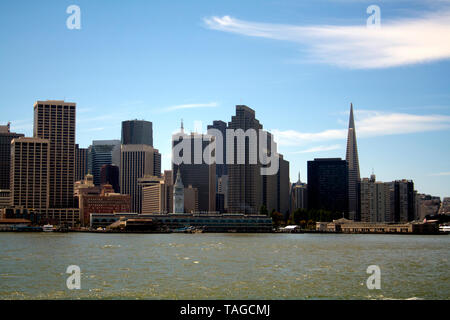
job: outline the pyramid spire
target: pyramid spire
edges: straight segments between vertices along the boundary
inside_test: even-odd
[[[350,129],[355,129],[354,117],[353,112],[353,104],[351,103],[350,113],[349,122],[349,129],[352,128]]]
[[[357,213],[357,185],[360,180],[360,176],[359,161],[358,156],[356,134],[355,125],[353,111],[353,105],[351,102],[350,111],[349,123],[347,143],[346,158],[348,165],[348,187],[349,209],[349,215],[350,219],[354,219],[358,220]]]

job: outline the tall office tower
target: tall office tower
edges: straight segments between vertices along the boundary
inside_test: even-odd
[[[415,218],[415,201],[414,184],[412,180],[402,179],[404,180],[397,180],[390,183],[391,189],[393,193],[393,208],[391,208],[394,222],[404,222],[413,221]]]
[[[263,203],[263,177],[260,172],[261,164],[252,164],[249,162],[249,158],[255,156],[258,160],[258,145],[250,145],[247,137],[242,148],[244,151],[244,164],[238,164],[237,160],[238,140],[235,136],[231,141],[227,138],[227,149],[228,153],[234,148],[232,163],[227,163],[228,171],[228,212],[233,213],[256,214],[259,210]],[[245,132],[249,129],[254,129],[257,135],[262,126],[255,117],[255,111],[247,106],[243,105],[236,105],[236,113],[228,124],[228,129],[236,130],[241,129]]]
[[[76,104],[68,102],[53,100],[37,101],[34,105],[34,138],[48,139],[50,147],[49,158],[49,208],[72,208],[74,204],[75,157],[75,130]]]
[[[91,149],[91,172],[94,177],[94,185],[100,185],[101,181],[100,172],[102,166],[111,164],[118,165],[120,164],[120,140],[100,140],[96,141],[93,141]]]
[[[173,186],[173,203],[174,213],[184,213],[184,186],[182,181],[181,174],[180,175],[181,170],[178,170],[175,182]]]
[[[348,163],[348,201],[349,215],[350,219],[353,219],[359,221],[360,219],[357,214],[358,198],[357,186],[360,179],[360,175],[356,136],[354,119],[353,112],[353,106],[351,103],[349,122],[348,134],[346,156],[346,160]]]
[[[291,212],[293,212],[298,209],[307,209],[307,184],[301,182],[300,173],[299,171],[298,180],[298,181],[291,186]]]
[[[320,159],[314,159],[314,161],[308,161],[307,165],[308,173],[308,209],[321,209],[346,215],[348,218],[348,166],[347,161],[340,158],[322,158]]]
[[[223,176],[217,178],[217,183],[216,204],[216,211],[217,211],[221,213],[226,212],[227,208],[228,208],[227,204],[228,196],[228,175],[221,175]]]
[[[212,125],[208,125],[207,130],[208,128],[208,134],[214,136],[216,141],[216,148],[219,148],[219,139],[222,138],[221,146],[222,144],[222,158],[219,164],[216,165],[216,175],[218,178],[224,176],[222,175],[227,175],[226,154],[226,133],[227,125],[225,121],[215,120]],[[212,129],[218,130],[221,134],[221,137],[215,133]],[[216,162],[218,163],[219,161],[218,153],[216,151]]]
[[[118,166],[110,164],[106,164],[108,165],[103,165],[100,170],[100,185],[110,184],[113,188],[115,193],[120,193],[119,173],[120,171]]]
[[[186,159],[183,159],[182,163],[177,164],[172,160],[172,170],[174,175],[177,175],[180,168],[182,181],[185,186],[191,185],[198,190],[198,210],[201,212],[214,212],[216,209],[215,203],[216,197],[216,186],[215,163],[208,164],[209,160],[205,161],[203,155],[206,150],[204,149],[212,143],[214,136],[192,133],[189,135],[183,133],[183,128],[181,132],[173,135],[172,141],[173,145],[173,150],[176,150],[179,143],[183,143],[186,148],[190,148],[190,157],[188,157],[188,151],[183,149],[182,152]]]
[[[79,144],[76,144],[75,147],[75,181],[80,181],[84,180],[85,175],[89,172],[88,167],[89,169],[88,162],[88,149],[86,148],[79,148]]]
[[[22,137],[13,139],[11,146],[11,165],[12,169],[11,182],[11,205],[17,207],[40,209],[47,209],[49,205],[49,165],[50,145],[49,140],[37,138],[26,138]]]
[[[0,128],[0,208],[4,208],[10,205],[11,197],[10,185],[11,173],[11,168],[10,164],[11,158],[11,141],[16,138],[22,137],[25,135],[16,133],[10,132],[10,122],[6,125],[1,125]]]
[[[122,194],[129,194],[131,197],[131,210],[137,213],[141,213],[142,209],[142,185],[139,185],[139,179],[143,178],[145,175],[160,176],[161,174],[160,170],[161,164],[157,163],[155,167],[155,159],[161,159],[158,150],[148,145],[136,145],[130,144],[130,145],[121,145],[120,178],[120,190]]]
[[[361,221],[374,223],[379,222],[392,222],[390,210],[391,206],[390,191],[390,185],[385,183],[376,181],[376,177],[373,173],[370,178],[363,178],[358,185],[359,197],[360,201],[358,206],[359,212],[358,217],[360,215]]]
[[[173,203],[173,174],[172,170],[165,170],[163,175],[164,181],[164,183],[167,189],[166,200],[166,206],[167,212],[171,213],[174,212]]]
[[[153,139],[152,122],[141,120],[130,120],[126,121],[123,121],[122,124],[121,143],[124,145],[133,144],[141,144],[146,145],[153,146]]]
[[[191,184],[188,187],[184,189],[184,209],[185,213],[195,213],[199,211],[198,206],[198,190],[197,188],[193,188]]]
[[[279,169],[277,175],[277,211],[281,213],[287,218],[289,214],[289,191],[290,187],[289,168],[289,162],[283,158],[283,155],[279,154]]]

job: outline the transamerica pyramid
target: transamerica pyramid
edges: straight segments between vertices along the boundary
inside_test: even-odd
[[[347,145],[346,156],[346,160],[348,164],[348,187],[349,209],[349,218],[352,219],[359,220],[357,216],[358,190],[358,183],[360,180],[360,175],[358,154],[355,127],[353,112],[353,106],[351,102],[349,123]]]

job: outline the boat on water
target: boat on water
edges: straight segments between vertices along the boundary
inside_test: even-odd
[[[54,226],[49,224],[46,224],[48,225],[44,225],[42,228],[42,231],[45,232],[53,232],[54,230]]]
[[[203,233],[203,230],[199,228],[196,228],[191,226],[189,227],[184,227],[176,229],[173,230],[174,233]]]

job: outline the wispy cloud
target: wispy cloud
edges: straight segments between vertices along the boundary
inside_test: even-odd
[[[332,145],[324,146],[322,145],[314,147],[309,148],[304,150],[293,152],[292,153],[292,154],[296,154],[311,153],[322,152],[336,150],[342,148],[342,146],[338,144],[334,144],[336,145]]]
[[[228,16],[219,17],[215,16],[204,18],[205,25],[210,29],[255,37],[259,37],[299,43],[306,52],[308,61],[326,63],[343,67],[363,69],[370,68],[382,68],[421,63],[450,58],[450,9],[427,14],[417,18],[404,18],[391,21],[382,20],[380,29],[370,29],[363,25],[358,26],[350,25],[317,25],[307,26],[265,23],[241,20]]]
[[[185,104],[170,106],[163,109],[163,111],[168,112],[178,110],[186,109],[203,108],[211,108],[218,107],[218,103],[216,102],[213,102],[209,103],[201,103]]]
[[[438,173],[430,174],[430,176],[450,176],[450,172],[442,172]]]
[[[374,111],[366,111],[362,110],[357,112],[356,123],[356,130],[358,137],[369,137],[423,132],[445,130],[450,129],[450,116],[442,115],[418,115],[402,113],[386,113]],[[344,139],[347,137],[347,128],[343,129],[331,129],[313,133],[309,133],[292,130],[272,130],[275,139],[280,145],[289,146],[300,146],[308,143]]]

